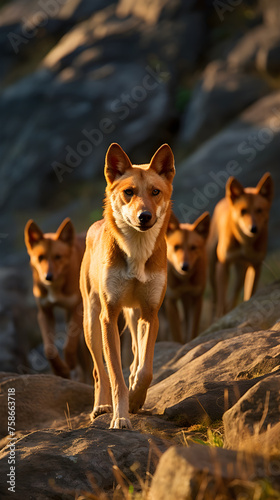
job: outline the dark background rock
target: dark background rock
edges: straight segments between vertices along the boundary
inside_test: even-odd
[[[257,59],[259,50],[271,46],[271,44],[279,43],[280,38],[279,27],[260,25],[251,30],[237,42],[235,47],[230,52],[228,56],[228,61],[229,65],[240,70],[253,70],[257,68]]]
[[[30,343],[34,330],[33,324],[37,314],[33,301],[29,300],[28,288],[27,284],[18,273],[17,269],[9,268],[0,268],[0,364],[1,370],[13,372],[19,372],[24,367],[28,367],[27,355],[31,345]]]
[[[214,61],[206,67],[201,79],[194,89],[191,99],[184,116],[179,142],[182,148],[187,146],[189,149],[196,147],[216,133],[226,124],[252,103],[262,97],[269,91],[269,87],[261,78],[234,70],[228,68],[227,64],[221,61]]]

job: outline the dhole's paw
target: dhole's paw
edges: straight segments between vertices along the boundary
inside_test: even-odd
[[[132,426],[130,421],[129,418],[113,418],[110,425],[110,429],[128,429],[132,430]]]
[[[111,413],[112,411],[112,406],[110,405],[100,405],[94,407],[92,412],[90,416],[91,420],[92,423],[96,417],[103,414],[107,413]]]
[[[138,389],[134,389],[136,390],[131,390],[129,393],[129,412],[132,413],[137,413],[137,412],[143,405],[145,401],[146,395],[146,391],[145,391]]]

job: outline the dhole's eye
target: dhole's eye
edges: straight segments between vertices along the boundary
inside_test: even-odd
[[[195,251],[197,248],[195,245],[191,245],[190,249],[191,251]]]
[[[128,189],[124,190],[124,193],[128,196],[133,196],[133,189]]]
[[[43,261],[45,259],[45,255],[42,254],[38,256],[38,259],[39,263]]]
[[[241,215],[243,216],[247,214],[248,212],[246,208],[243,208],[241,211]]]
[[[263,211],[263,209],[261,208],[257,208],[256,211],[257,214],[261,214]]]
[[[181,249],[181,246],[177,244],[177,245],[174,246],[174,248],[175,252]]]
[[[160,192],[161,191],[157,189],[153,189],[152,194],[153,196],[157,196]]]
[[[54,256],[54,260],[58,261],[63,257],[61,255],[57,254]]]

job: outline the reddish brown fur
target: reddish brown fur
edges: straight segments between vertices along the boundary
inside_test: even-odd
[[[84,306],[84,328],[86,341],[94,360],[95,399],[92,418],[102,413],[114,410],[110,427],[121,428],[131,427],[128,411],[135,412],[143,405],[148,387],[152,378],[153,351],[158,329],[158,311],[164,296],[166,285],[166,270],[167,264],[165,234],[170,212],[170,198],[172,191],[172,180],[175,172],[173,155],[168,145],[163,145],[154,156],[149,165],[134,166],[118,144],[112,144],[107,152],[105,164],[105,175],[107,182],[104,219],[93,224],[88,232],[86,250],[81,269],[81,288]],[[131,366],[130,385],[129,394],[123,378],[120,353],[120,342],[117,324],[119,314],[123,309],[131,331],[134,360]],[[145,226],[141,226],[139,217],[148,212],[151,217]],[[103,366],[102,344],[109,375]]]
[[[232,297],[229,304],[230,309],[236,305],[240,291],[244,284],[244,300],[248,300],[256,290],[261,270],[261,266],[267,250],[268,228],[269,213],[273,196],[273,182],[270,174],[266,172],[255,188],[245,188],[232,176],[228,181],[226,187],[226,196],[217,205],[214,212],[211,225],[209,241],[210,265],[210,277],[213,290],[214,313],[218,318],[227,311],[226,298],[229,276],[229,268],[232,263],[235,267],[236,281]]]
[[[207,274],[206,242],[208,236],[210,224],[210,217],[208,212],[204,212],[193,224],[181,224],[172,213],[170,220],[167,233],[168,278],[167,290],[165,300],[165,305],[173,340],[183,343],[196,337],[198,332],[204,289],[206,284]],[[183,334],[178,307],[180,301],[183,307],[184,317],[185,334]]]
[[[82,332],[82,301],[79,286],[79,275],[81,262],[85,247],[85,239],[82,235],[76,236],[71,220],[66,218],[55,233],[43,233],[33,221],[29,220],[25,227],[25,241],[30,260],[33,276],[33,291],[38,307],[38,319],[44,344],[45,354],[50,363],[55,374],[69,378],[71,369],[75,368],[77,361],[78,343],[83,341]],[[55,335],[55,326],[54,309],[57,305],[66,310],[68,319],[68,333],[64,349],[65,361],[61,359],[54,343]],[[82,360],[83,368],[85,368],[85,360]],[[87,378],[85,372],[83,378]]]

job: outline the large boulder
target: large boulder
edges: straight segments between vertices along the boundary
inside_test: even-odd
[[[47,51],[51,49],[55,44],[73,25],[112,3],[114,0],[97,1],[88,3],[86,0],[68,0],[66,6],[64,1],[42,1],[30,0],[26,1],[20,0],[13,0],[1,6],[0,25],[0,44],[1,50],[0,59],[1,63],[0,68],[1,82],[0,87],[10,84],[14,80],[23,75],[27,74],[35,68],[42,59]],[[31,61],[31,64],[26,64],[27,60]],[[34,58],[34,52],[37,54]]]
[[[68,429],[65,421],[64,430],[45,430],[32,432],[16,441],[16,484],[15,491],[12,495],[15,500],[21,500],[27,498],[34,500],[61,499],[66,500],[74,498],[83,492],[99,495],[104,491],[113,490],[114,484],[131,482],[136,491],[142,487],[139,481],[148,481],[150,473],[153,474],[158,460],[156,452],[151,452],[150,436],[141,434],[135,431],[104,430],[99,428],[83,428],[74,430]],[[1,498],[5,498],[9,495],[7,482],[10,469],[8,462],[12,450],[8,445],[0,454],[0,492]],[[160,453],[166,450],[167,446],[160,438],[153,438],[155,448]]]
[[[270,330],[246,333],[235,331],[221,333],[219,339],[216,335],[199,338],[185,346],[186,354],[172,361],[163,368],[157,382],[149,389],[144,408],[160,414],[182,426],[188,426],[204,421],[214,421],[222,418],[223,413],[235,403],[247,390],[258,382],[258,376],[244,379],[240,374],[254,367],[258,364],[262,364],[264,368],[261,377],[266,377],[271,370],[271,366],[263,362],[267,356],[278,359],[278,368],[280,351],[279,338],[280,324]],[[254,349],[252,349],[252,336],[254,340]]]
[[[274,461],[267,461],[261,456],[243,452],[243,453],[200,445],[193,445],[188,447],[172,447],[164,453],[160,460],[152,482],[150,494],[151,500],[168,500],[172,499],[181,500],[203,498],[214,500],[218,498],[253,498],[254,493],[260,491],[261,480],[269,479],[278,490],[280,484],[278,475],[279,467],[275,468]]]
[[[271,375],[271,376],[259,382],[243,395],[236,404],[223,415],[223,419],[225,436],[225,446],[229,448],[238,449],[253,449],[265,455],[279,453],[280,445],[280,375]],[[280,356],[278,356],[278,366],[280,366]]]
[[[182,147],[189,149],[197,146],[220,130],[224,125],[236,116],[248,106],[268,93],[269,89],[268,85],[258,77],[241,73],[237,70],[228,68],[227,64],[221,61],[213,61],[206,66],[201,79],[195,87],[193,91],[191,99],[184,116],[179,141]]]
[[[249,301],[240,305],[226,317],[215,324],[197,338],[178,349],[172,359],[168,360],[154,372],[153,384],[148,391],[144,409],[160,414],[181,426],[193,425],[202,421],[213,421],[221,419],[224,412],[233,406],[248,390],[262,379],[267,377],[273,372],[278,373],[280,369],[280,356],[279,334],[280,330],[279,313],[279,282],[262,289]]]
[[[4,437],[7,433],[8,398],[9,390],[15,399],[16,409],[16,420],[15,425],[16,431],[28,431],[36,429],[43,429],[49,427],[55,428],[61,420],[65,423],[67,416],[72,417],[85,411],[89,413],[92,409],[93,401],[93,389],[90,385],[83,384],[52,375],[25,375],[5,374],[3,371],[0,375],[0,392],[3,396],[1,405],[0,424],[0,436]]]

